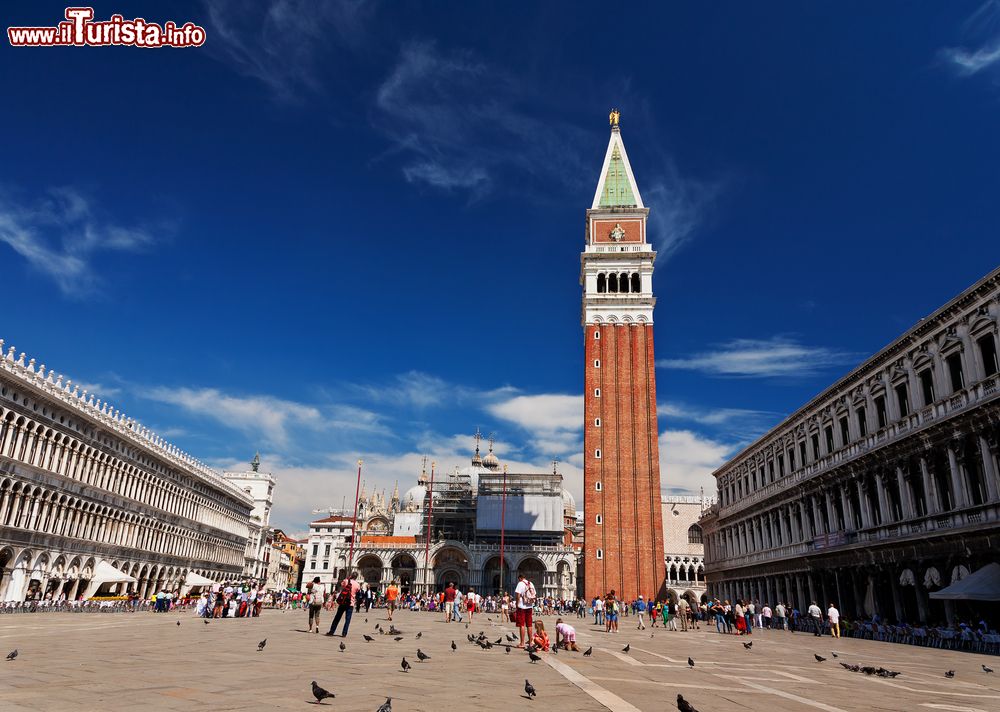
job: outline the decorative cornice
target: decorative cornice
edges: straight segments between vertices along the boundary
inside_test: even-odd
[[[15,359],[16,349],[11,345],[3,356],[4,339],[0,339],[0,371],[9,375],[14,381],[63,405],[94,424],[111,431],[124,440],[146,451],[229,495],[251,503],[252,498],[242,489],[225,479],[221,473],[185,452],[140,423],[84,389],[52,370],[47,371],[45,364],[35,366],[36,361],[33,357],[26,362],[24,351]]]

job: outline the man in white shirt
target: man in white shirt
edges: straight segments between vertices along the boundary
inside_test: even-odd
[[[775,609],[775,615],[777,618],[778,627],[787,631],[786,607],[782,603],[778,603]]]
[[[812,601],[807,612],[813,627],[815,637],[821,637],[822,635],[821,629],[822,621],[822,612],[815,601]]]
[[[836,638],[840,638],[839,623],[839,611],[835,606],[835,604],[831,602],[828,609],[827,614],[832,635]]]
[[[533,585],[522,572],[518,577],[518,583],[515,590],[516,602],[516,625],[518,626],[520,642],[518,648],[524,648],[526,637],[530,641],[533,624],[532,615],[537,595]]]
[[[462,605],[464,594],[456,586],[455,598],[453,604],[453,619],[457,622],[463,622]]]

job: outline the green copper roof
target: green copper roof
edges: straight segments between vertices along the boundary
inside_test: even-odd
[[[615,144],[604,181],[604,186],[599,203],[599,207],[632,206],[637,205],[637,201],[633,193],[618,146]]]

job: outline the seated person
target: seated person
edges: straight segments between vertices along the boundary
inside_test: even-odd
[[[532,644],[540,650],[548,652],[550,648],[550,641],[544,627],[544,623],[540,620],[535,622],[535,631],[532,640]]]

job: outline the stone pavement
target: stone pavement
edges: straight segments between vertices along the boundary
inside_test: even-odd
[[[969,712],[1000,710],[1000,673],[984,674],[981,664],[1000,669],[998,657],[877,642],[765,631],[755,632],[751,652],[741,645],[748,639],[716,634],[715,629],[687,632],[635,631],[633,618],[622,619],[622,633],[608,636],[584,621],[573,619],[582,649],[594,645],[592,658],[571,653],[547,654],[542,662],[532,665],[523,652],[485,651],[468,643],[465,636],[483,630],[492,641],[513,627],[481,614],[468,630],[463,624],[444,624],[438,614],[399,612],[395,622],[406,636],[399,643],[384,635],[367,644],[361,633],[373,634],[376,620],[388,627],[382,610],[355,617],[345,653],[338,651],[339,638],[306,634],[303,611],[266,611],[260,619],[217,620],[206,626],[191,614],[25,614],[0,617],[0,708],[3,712],[157,710],[310,710],[309,681],[314,680],[338,695],[326,707],[373,712],[391,694],[394,712],[420,711],[449,712],[454,709],[511,710],[537,704],[549,712],[609,710],[627,712],[675,709],[676,694],[680,692],[701,712],[721,710],[790,710],[947,710]],[[892,681],[842,670],[839,661],[884,666],[903,673]],[[529,703],[522,695],[525,677],[539,690],[537,699]],[[404,653],[414,668],[402,674],[399,664]],[[425,664],[416,661],[417,646],[432,657]],[[21,655],[13,662],[1,658],[15,646]],[[546,626],[554,637],[554,617],[545,617]],[[268,639],[264,652],[256,653],[257,641]],[[954,680],[942,676],[948,668],[957,671]],[[459,645],[457,653],[449,650],[452,638]],[[696,660],[694,669],[688,669],[687,656]],[[814,652],[828,659],[816,663]]]

